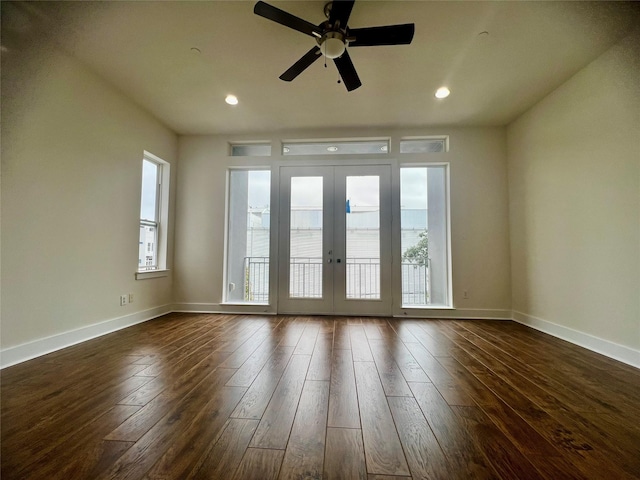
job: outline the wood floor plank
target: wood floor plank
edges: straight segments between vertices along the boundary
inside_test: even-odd
[[[306,324],[306,325],[298,342],[294,351],[294,354],[307,355],[312,355],[313,353],[316,341],[320,328],[319,324],[314,322],[310,322]]]
[[[409,330],[411,334],[413,334],[418,341],[429,353],[431,355],[435,357],[446,356],[450,356],[450,346],[447,344],[442,344],[431,336],[422,328],[422,324],[419,322],[414,322],[409,325]]]
[[[361,424],[355,378],[354,369],[350,350],[334,350],[333,355],[331,369],[330,392],[328,419],[328,426],[333,427],[356,428],[360,428]]]
[[[191,473],[186,476],[184,480],[206,480],[226,477],[231,472],[235,472],[239,465],[258,424],[258,420],[240,419],[230,419],[226,427],[220,436],[213,441],[210,447],[200,460],[195,463]]]
[[[354,362],[364,361],[363,362],[373,362],[373,356],[372,356],[364,329],[362,325],[349,325],[349,334],[351,342],[351,348]]]
[[[289,346],[277,352],[271,357],[255,379],[238,405],[231,415],[234,418],[260,419],[261,418],[282,375],[291,358],[291,354],[294,347]]]
[[[475,406],[476,404],[473,398],[447,370],[443,367],[441,363],[426,350],[422,344],[418,343],[406,343],[405,345],[420,366],[445,399],[450,405],[469,406]]]
[[[382,339],[382,335],[378,325],[374,323],[367,322],[363,326],[366,336],[368,340],[373,340]]]
[[[411,333],[410,328],[411,324],[415,321],[412,320],[398,319],[393,321],[388,321],[389,326],[393,329],[399,338],[405,343],[419,343],[418,339]]]
[[[326,381],[330,380],[331,372],[331,362],[333,347],[333,333],[319,333],[313,352],[307,376],[307,380],[318,381]]]
[[[403,476],[399,476],[377,475],[370,475],[372,474],[368,475],[367,480],[410,480],[414,477]]]
[[[468,433],[463,420],[459,418],[447,403],[433,384],[425,383],[410,383],[410,386],[421,409],[446,457],[454,468],[454,474],[450,478],[464,479],[468,478],[481,479],[491,479],[496,478],[497,474],[490,464],[473,438]]]
[[[505,363],[511,365],[517,372],[536,383],[538,386],[551,393],[575,411],[584,412],[597,412],[604,413],[604,409],[600,405],[595,405],[589,399],[582,396],[579,391],[574,391],[566,387],[561,378],[560,379],[553,373],[552,369],[541,371],[537,368],[519,358],[519,354],[524,354],[521,348],[515,347],[508,342],[496,340],[496,338],[485,334],[485,337],[475,342],[482,348],[493,352],[491,353]],[[481,333],[473,323],[469,323],[464,326],[471,331]]]
[[[100,364],[93,364],[93,371],[87,374],[84,369],[77,372],[80,376],[77,385],[68,385],[69,379],[74,377],[73,369],[61,376],[61,385],[51,391],[47,386],[43,391],[37,387],[27,387],[26,392],[3,388],[2,397],[2,436],[3,440],[31,437],[42,437],[42,430],[50,428],[67,429],[71,421],[89,420],[93,417],[92,408],[96,405],[107,404],[111,406],[114,396],[127,395],[149,382],[152,378],[135,376],[140,370],[144,369],[144,365],[122,365],[117,361]],[[52,410],[47,406],[54,401],[63,404],[65,408]],[[30,405],[29,416],[23,415],[25,405]],[[87,396],[86,391],[92,392],[92,396]]]
[[[391,397],[388,401],[408,463],[412,476],[416,478],[427,479],[453,478],[455,474],[454,470],[449,464],[439,444],[414,398],[398,397]]]
[[[170,445],[164,453],[146,474],[144,479],[155,480],[163,480],[167,478],[185,478],[193,469],[193,465],[199,463],[199,459],[203,457],[209,449],[212,438],[216,438],[220,436],[227,425],[228,417],[246,390],[239,387],[223,387],[223,391],[219,392],[211,398],[202,411],[196,414],[200,421],[194,423],[184,430],[173,429],[177,431],[172,437]]]
[[[329,382],[306,381],[302,393],[291,433],[287,446],[279,477],[280,480],[293,480],[303,478],[318,479],[322,478],[324,458],[329,394]]]
[[[191,366],[196,366],[201,365],[201,368],[206,369],[215,368],[224,362],[231,353],[219,351],[208,352],[208,348],[204,348],[195,352],[186,359],[181,362],[173,363],[169,366],[165,366],[162,373],[143,385],[135,391],[118,401],[119,404],[144,406],[167,389],[169,385],[179,385],[185,376],[185,370],[191,372]]]
[[[106,440],[123,441],[137,441],[165,415],[167,411],[181,402],[185,395],[192,391],[208,377],[213,382],[222,378],[228,379],[235,371],[228,369],[223,370],[217,368],[220,360],[214,352],[210,358],[196,365],[186,373],[183,377],[167,388],[160,394],[155,397],[129,418],[105,437]]]
[[[346,349],[347,350],[351,350],[351,342],[349,334],[349,328],[347,323],[347,319],[343,317],[337,317],[335,321],[334,328],[334,342],[333,349],[336,350]]]
[[[244,389],[237,387],[223,387],[234,370],[224,370],[230,372],[225,376],[219,375],[210,382],[204,382],[203,388],[199,391],[192,391],[183,398],[181,402],[168,411],[165,416],[150,429],[128,450],[115,463],[111,468],[103,472],[97,479],[122,480],[132,480],[142,478],[154,465],[174,444],[175,439],[186,436],[197,428],[199,424],[206,421],[211,412],[215,412],[215,404],[226,404],[229,412],[244,393]]]
[[[233,352],[220,367],[224,368],[239,369],[270,336],[270,329],[264,326],[255,332],[244,342],[236,348]]]
[[[304,331],[306,322],[306,318],[302,317],[289,317],[285,322],[284,335],[280,343],[281,346],[291,346],[296,347]]]
[[[368,473],[386,475],[410,475],[409,470],[390,410],[374,363],[370,362],[354,362],[354,366],[358,396],[358,401],[362,422],[362,432]]]
[[[272,355],[283,356],[289,357],[293,353],[294,347],[274,346],[271,344],[263,344],[260,348],[256,350],[228,381],[227,386],[235,386],[250,387],[251,385]]]
[[[401,371],[394,358],[384,346],[372,342],[371,350],[379,376],[383,386],[386,396],[412,396],[411,391]]]
[[[307,355],[292,355],[291,361],[284,372],[262,417],[249,447],[284,449],[287,443],[305,381],[307,371],[311,357]]]
[[[16,471],[9,468],[14,463],[3,455],[2,460],[2,478],[54,478],[58,476],[63,477],[68,473],[67,478],[89,478],[85,473],[106,467],[101,455],[95,453],[103,450],[103,437],[137,411],[140,407],[116,405],[103,415],[95,419],[80,429],[68,440],[57,444],[51,443],[43,446],[41,450],[33,452],[25,467]],[[134,442],[118,442],[106,446],[106,450],[113,452],[112,447],[125,450],[132,446]]]
[[[430,378],[426,374],[401,340],[394,333],[393,336],[387,336],[382,340],[375,340],[369,342],[372,347],[384,347],[392,356],[400,369],[406,382],[431,382]]]
[[[328,428],[326,435],[326,450],[324,466],[323,480],[341,480],[345,479],[356,480],[367,480],[367,475],[363,443],[361,430],[357,429],[339,428]]]
[[[284,451],[280,450],[253,448],[248,448],[244,456],[233,477],[233,480],[277,480],[284,453]]]
[[[52,410],[49,416],[43,418],[38,416],[31,426],[14,435],[5,432],[5,428],[10,429],[12,425],[7,419],[3,419],[2,426],[2,439],[0,443],[3,467],[22,465],[31,461],[43,453],[71,439],[77,431],[101,415],[102,411],[97,415],[95,408],[97,404],[105,410],[113,407],[120,392],[117,388],[122,388],[122,392],[130,392],[136,389],[148,379],[131,377],[122,382],[115,384],[93,396],[87,395],[86,400],[75,404],[67,405],[61,404],[59,408]],[[7,450],[12,451],[11,455],[6,455]]]
[[[509,441],[482,412],[479,407],[463,407],[456,406],[452,408],[465,423],[467,430],[474,438],[476,443],[483,451],[487,459],[503,479],[536,480],[545,478],[534,467],[520,451],[514,448]]]

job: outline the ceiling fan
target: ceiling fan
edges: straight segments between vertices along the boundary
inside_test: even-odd
[[[253,13],[308,35],[314,37],[318,43],[287,70],[279,78],[285,81],[291,81],[322,56],[333,60],[347,90],[351,91],[361,86],[361,82],[349,55],[347,47],[411,44],[416,26],[412,23],[406,24],[349,29],[348,22],[355,0],[334,0],[325,5],[324,10],[327,20],[317,26],[291,14],[261,1],[256,2]]]

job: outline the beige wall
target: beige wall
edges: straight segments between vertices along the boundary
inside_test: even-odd
[[[506,133],[504,128],[428,128],[397,131],[378,129],[262,133],[245,137],[197,136],[179,137],[180,172],[178,182],[174,293],[178,308],[198,310],[218,309],[222,300],[223,280],[226,170],[233,165],[271,165],[280,161],[292,161],[278,156],[279,140],[301,138],[343,138],[392,136],[392,156],[403,162],[449,162],[451,166],[451,216],[454,305],[461,316],[510,316],[511,305],[508,225],[506,153]],[[450,134],[450,153],[426,156],[402,156],[393,154],[400,136]],[[273,140],[274,157],[249,160],[228,157],[228,142],[242,140]],[[469,299],[462,299],[462,292],[465,288],[469,293]]]
[[[31,342],[172,303],[172,277],[135,281],[134,275],[137,265],[142,150],[150,151],[177,167],[177,136],[71,58],[49,47],[29,44],[21,50],[14,47],[2,55],[2,269],[1,320],[3,349]],[[134,293],[134,304],[119,307],[119,295]]]
[[[513,304],[514,315],[523,320],[549,322],[552,332],[556,325],[635,349],[640,346],[640,35],[625,39],[605,53],[508,127],[508,141]]]

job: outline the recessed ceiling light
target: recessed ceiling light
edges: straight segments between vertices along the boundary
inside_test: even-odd
[[[441,99],[448,97],[450,94],[450,90],[446,87],[439,87],[435,93],[435,97]]]
[[[225,99],[225,102],[230,105],[236,105],[238,104],[238,100],[236,96],[232,95],[227,95]]]
[[[336,146],[331,146],[327,147],[327,149],[329,152],[334,152],[338,151],[338,147]]]

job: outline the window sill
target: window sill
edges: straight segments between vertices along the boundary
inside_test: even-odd
[[[413,305],[409,306],[402,306],[401,309],[404,310],[455,310],[456,308],[454,307],[442,305]]]
[[[256,306],[261,307],[270,306],[270,304],[268,303],[247,302],[246,302],[223,302],[219,305],[228,306]]]
[[[142,271],[136,272],[135,275],[136,280],[141,280],[154,278],[167,277],[171,271],[167,269],[160,269],[162,270]]]

